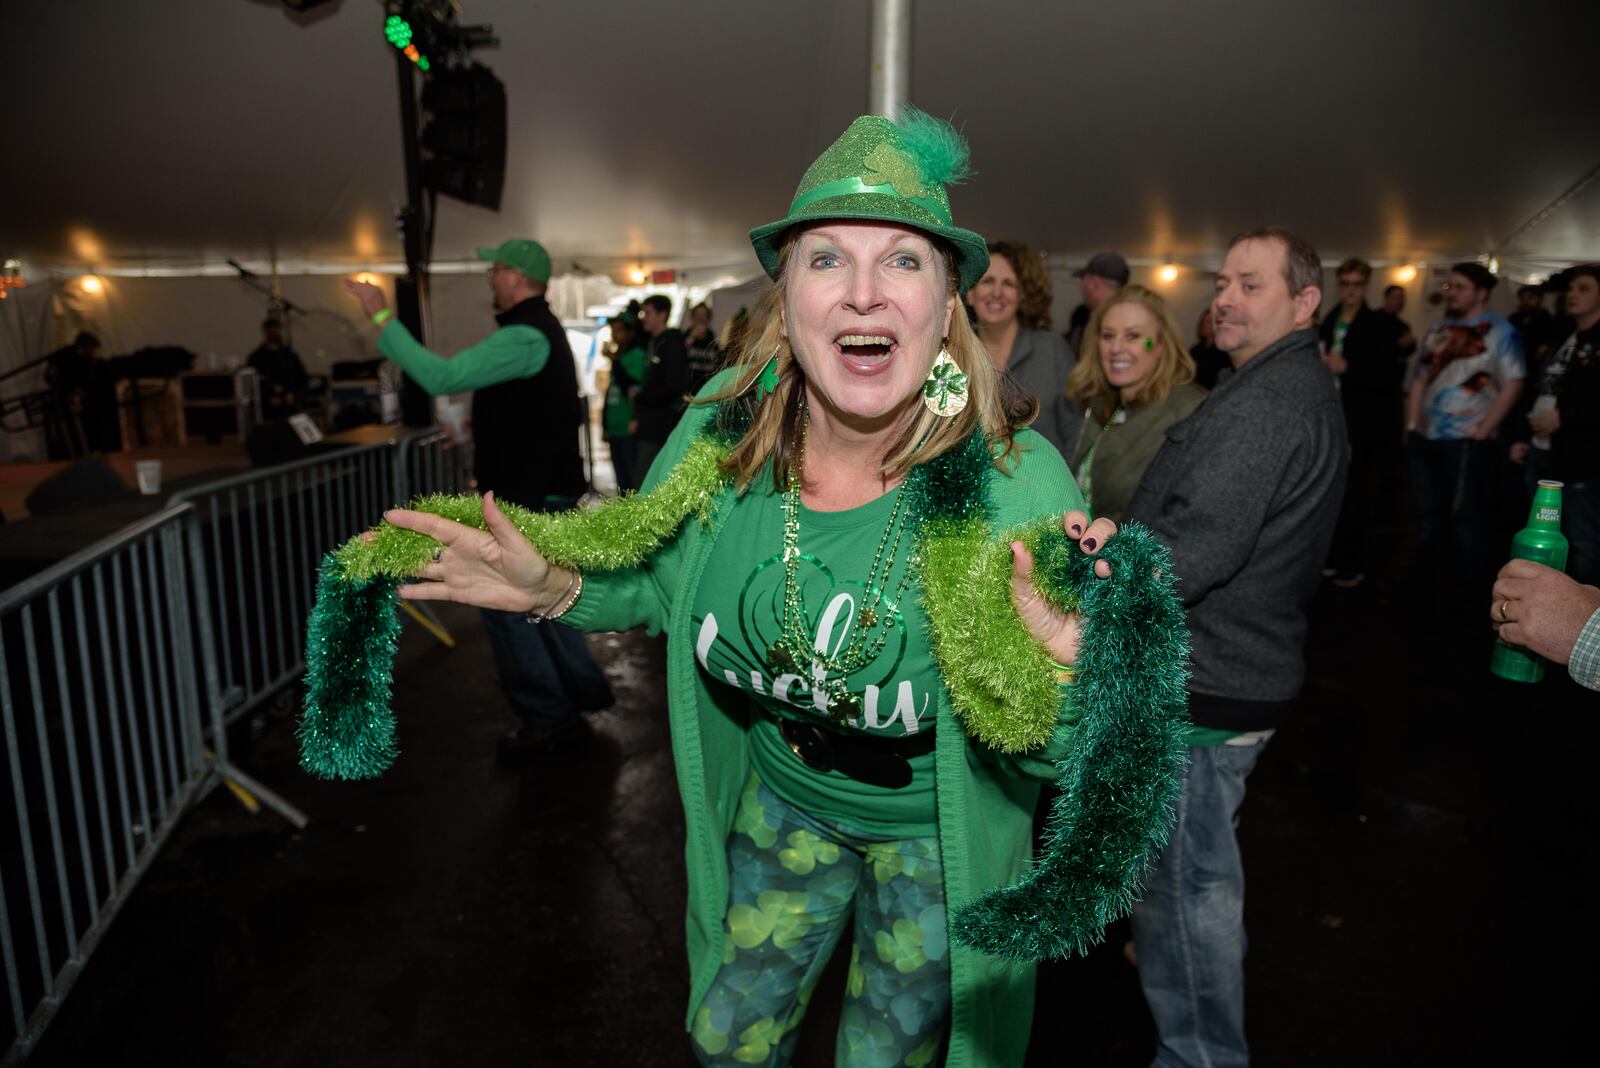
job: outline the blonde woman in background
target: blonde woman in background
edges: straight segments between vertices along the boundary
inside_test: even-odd
[[[1133,283],[1118,290],[1094,315],[1085,334],[1084,350],[1067,382],[1066,394],[1086,411],[1082,433],[1069,462],[1094,512],[1119,521],[1147,468],[1161,447],[1168,429],[1191,413],[1207,393],[1195,383],[1195,363],[1183,344],[1183,336],[1163,298],[1142,286]]]

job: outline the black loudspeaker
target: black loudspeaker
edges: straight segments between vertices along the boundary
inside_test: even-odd
[[[422,176],[424,185],[438,193],[494,210],[499,210],[506,162],[506,97],[503,85],[488,68],[475,63],[456,69],[435,69],[427,79],[422,92],[422,106],[426,117],[420,140],[424,153]]]
[[[71,464],[36,486],[26,499],[25,504],[30,515],[43,515],[115,501],[137,495],[104,457],[97,455]]]
[[[254,467],[269,467],[291,462],[307,455],[312,451],[287,422],[274,422],[259,426],[246,442],[246,450]]]

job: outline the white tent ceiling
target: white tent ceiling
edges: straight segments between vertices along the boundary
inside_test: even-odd
[[[1492,251],[1527,268],[1600,258],[1600,180],[1507,246],[1500,243],[1600,162],[1600,106],[1593,70],[1600,4],[1463,0],[1447,5],[1359,0],[1123,0],[1119,3],[915,0],[912,100],[966,125],[979,177],[954,195],[957,220],[986,234],[1022,238],[1067,260],[1112,247],[1138,259],[1210,263],[1229,232],[1271,220],[1300,230],[1329,258],[1354,252],[1388,260],[1440,260]],[[403,194],[395,68],[376,0],[342,0],[299,18],[269,0],[12,0],[0,8],[0,59],[11,91],[0,138],[0,257],[20,256],[29,267],[219,264],[227,257],[356,266],[400,259],[391,217]],[[440,199],[434,257],[449,262],[511,234],[538,236],[564,267],[615,270],[627,263],[734,274],[756,269],[743,233],[783,213],[802,169],[866,105],[868,0],[682,0],[671,5],[604,0],[465,0],[464,22],[491,22],[503,45],[480,56],[507,85],[511,158],[499,214]]]

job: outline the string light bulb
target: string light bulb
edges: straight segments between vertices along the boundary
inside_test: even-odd
[[[1408,284],[1415,280],[1418,272],[1416,266],[1412,264],[1405,264],[1394,270],[1394,277],[1395,281],[1401,284]]]
[[[1157,277],[1160,282],[1164,284],[1170,284],[1177,280],[1179,270],[1176,264],[1168,263],[1161,266],[1157,272]]]
[[[98,276],[92,275],[85,275],[80,278],[80,287],[86,294],[95,295],[101,293],[103,289],[103,282]]]

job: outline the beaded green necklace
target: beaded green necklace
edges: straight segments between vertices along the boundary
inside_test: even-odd
[[[865,584],[861,607],[852,623],[849,640],[834,654],[818,646],[809,638],[798,578],[802,470],[810,421],[802,425],[800,445],[782,499],[784,583],[780,625],[781,635],[768,650],[768,662],[782,672],[793,672],[809,664],[813,687],[826,692],[828,716],[841,725],[861,715],[861,698],[847,689],[847,677],[877,659],[891,631],[890,620],[880,618],[879,609],[897,558],[906,524],[902,522],[906,487],[913,477],[909,474],[897,488],[893,508],[882,533]],[[915,550],[897,585],[891,604],[900,605],[919,560]]]

